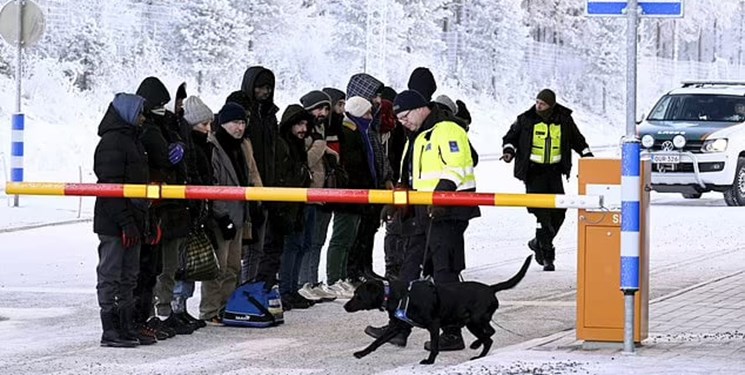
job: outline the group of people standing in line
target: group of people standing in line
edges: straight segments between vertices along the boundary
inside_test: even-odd
[[[402,206],[206,200],[152,200],[102,197],[95,200],[94,231],[100,237],[97,291],[103,332],[101,346],[124,347],[153,344],[178,334],[189,334],[207,324],[220,324],[226,303],[239,284],[259,281],[267,288],[278,288],[284,310],[309,308],[316,303],[351,297],[357,284],[369,278],[398,278],[408,283],[425,275],[440,283],[458,282],[465,265],[464,234],[470,220],[481,215],[478,207]],[[416,68],[410,76],[407,90],[398,93],[367,73],[353,74],[345,91],[329,87],[308,92],[281,113],[274,102],[275,74],[267,68],[255,65],[245,71],[240,90],[230,93],[217,114],[197,96],[187,96],[185,83],[178,87],[172,111],[165,107],[172,100],[167,89],[157,77],[143,79],[135,94],[119,93],[114,97],[98,128],[100,139],[94,158],[94,170],[100,183],[413,190],[424,191],[475,191],[478,154],[467,137],[471,116],[465,104],[442,95],[432,98],[438,86],[428,68]],[[562,175],[569,176],[572,148],[583,156],[592,156],[568,109],[556,103],[554,92],[543,90],[529,110],[519,116],[504,138],[503,161],[515,161],[515,176],[525,182],[528,193],[563,193]],[[202,282],[198,319],[187,312],[186,301],[194,294],[195,282],[176,280],[179,254],[191,229],[204,228],[214,247],[220,271],[216,279]],[[555,249],[552,242],[564,219],[564,210],[532,209],[538,220],[535,238],[527,244],[546,271],[554,270]],[[383,222],[385,226],[385,276],[373,272],[374,237]],[[464,347],[459,327],[444,327],[439,350],[458,350]],[[319,261],[331,225],[331,237],[327,242],[325,283],[319,279]],[[385,328],[367,327],[365,333],[378,337]],[[408,332],[391,341],[405,346]]]

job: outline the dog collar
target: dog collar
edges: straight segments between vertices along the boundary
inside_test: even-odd
[[[390,285],[388,281],[387,280],[383,280],[382,282],[384,286],[384,296],[383,300],[382,309],[384,310],[386,309],[387,303],[390,297]]]

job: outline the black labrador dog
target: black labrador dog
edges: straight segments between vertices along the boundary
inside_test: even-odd
[[[481,354],[470,359],[481,358],[488,353],[493,343],[491,337],[495,332],[490,323],[495,312],[500,305],[494,293],[499,291],[513,288],[524,278],[533,255],[527,257],[518,273],[508,280],[494,285],[488,285],[477,282],[467,282],[443,284],[436,284],[427,280],[414,281],[409,285],[399,281],[389,281],[371,280],[364,283],[356,289],[353,297],[343,306],[347,312],[378,309],[387,311],[391,322],[385,332],[365,349],[354,353],[355,358],[361,358],[371,353],[397,335],[408,324],[427,329],[430,334],[431,351],[428,357],[419,364],[433,364],[439,352],[439,336],[440,328],[446,326],[466,327],[477,338],[470,346],[471,350],[482,347]]]

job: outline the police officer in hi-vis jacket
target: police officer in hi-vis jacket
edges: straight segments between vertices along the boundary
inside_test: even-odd
[[[562,175],[568,179],[572,164],[571,149],[584,157],[593,157],[584,137],[580,132],[571,116],[572,110],[557,103],[555,93],[548,88],[538,92],[535,105],[520,115],[503,138],[503,155],[500,159],[508,163],[515,159],[514,176],[525,183],[527,193],[546,194],[564,194]],[[565,218],[566,209],[552,209],[528,208],[528,211],[537,217],[536,236],[528,242],[528,246],[536,254],[535,258],[545,271],[554,271],[555,249],[553,242]]]

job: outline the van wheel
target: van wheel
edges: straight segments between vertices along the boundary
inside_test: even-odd
[[[685,193],[681,195],[686,199],[699,199],[702,195],[702,193],[685,194]]]
[[[745,206],[745,157],[739,157],[736,170],[734,181],[732,186],[724,192],[724,199],[728,206]]]

